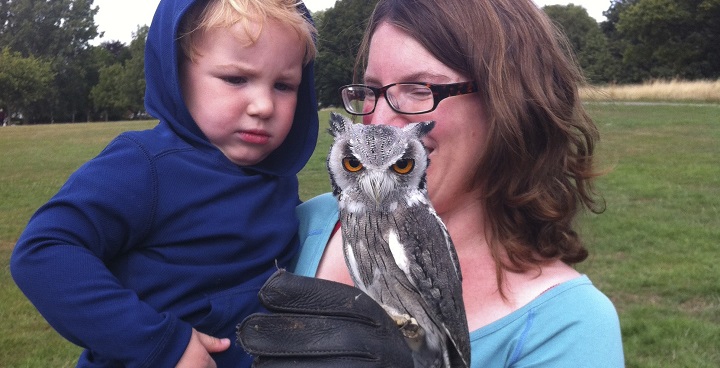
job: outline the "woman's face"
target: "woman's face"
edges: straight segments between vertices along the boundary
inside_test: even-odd
[[[465,206],[478,197],[477,188],[474,181],[486,131],[486,121],[479,94],[473,93],[464,95],[449,97],[441,101],[434,111],[418,115],[405,115],[394,112],[383,97],[379,99],[374,113],[364,116],[364,124],[384,124],[402,127],[412,122],[432,120],[436,122],[435,127],[423,140],[428,150],[431,162],[427,174],[429,196],[437,212],[441,215],[455,208]],[[364,83],[374,87],[381,87],[392,83],[405,82],[421,82],[437,84],[444,84],[468,81],[469,77],[458,73],[442,63],[413,38],[400,29],[388,23],[382,23],[376,30],[370,42],[368,63]]]

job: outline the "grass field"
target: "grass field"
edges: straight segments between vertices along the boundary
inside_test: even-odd
[[[720,367],[720,313],[720,106],[593,104],[589,108],[601,131],[600,166],[611,171],[599,180],[598,187],[607,202],[607,211],[601,215],[587,215],[581,219],[580,228],[591,251],[590,259],[577,267],[612,299],[619,310],[628,367]],[[43,320],[15,286],[9,275],[8,259],[15,242],[31,214],[55,192],[73,170],[100,151],[120,131],[149,128],[154,122],[125,122],[65,125],[50,125],[0,128],[0,312],[0,367],[74,367],[79,349],[59,337]],[[324,163],[330,140],[326,132],[328,112],[322,112],[320,140],[315,154],[301,175],[301,198],[306,199],[330,189]]]

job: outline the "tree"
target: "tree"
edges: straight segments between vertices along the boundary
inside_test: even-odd
[[[26,0],[0,0],[0,45],[19,53],[24,57],[31,56],[49,61],[53,68],[55,80],[45,87],[53,91],[53,99],[33,107],[29,112],[33,121],[52,121],[56,118],[73,121],[76,113],[89,108],[88,96],[92,80],[87,79],[93,74],[88,71],[92,64],[89,41],[98,35],[97,27],[94,23],[94,17],[98,10],[93,4],[93,0],[56,0],[48,1]]]
[[[130,45],[130,57],[125,64],[125,82],[126,88],[125,90],[129,100],[129,104],[127,108],[133,113],[133,117],[136,117],[145,110],[144,103],[145,89],[146,87],[144,69],[145,57],[145,48],[149,27],[147,26],[138,27],[137,31],[133,33],[133,40]]]
[[[614,82],[617,71],[620,67],[619,61],[612,56],[607,38],[603,34],[597,27],[594,31],[588,33],[583,51],[579,55],[580,63],[589,82],[596,84]]]
[[[607,20],[600,23],[600,28],[607,41],[607,48],[611,58],[611,62],[606,73],[611,76],[610,81],[619,83],[636,81],[639,79],[635,76],[639,74],[631,65],[623,65],[623,54],[626,47],[626,42],[616,29],[621,15],[626,9],[635,4],[639,0],[612,0],[609,8],[603,14]]]
[[[105,66],[107,66],[116,63],[123,63],[131,57],[130,51],[129,47],[120,41],[115,40],[113,41],[105,41],[98,46],[93,48],[96,53],[96,60],[100,62]]]
[[[620,14],[626,10],[629,7],[635,4],[639,0],[611,0],[609,9],[605,11],[604,10],[603,14],[607,20],[600,23],[601,29],[606,36],[610,37],[616,33],[616,26],[620,18]]]
[[[97,84],[92,88],[90,95],[92,101],[95,107],[101,111],[105,121],[117,119],[121,118],[129,102],[124,94],[119,91],[118,86],[122,84],[123,80],[124,70],[123,65],[119,64],[113,64],[100,69],[99,80]]]
[[[34,57],[23,57],[20,53],[11,51],[5,47],[0,54],[0,105],[4,105],[8,111],[8,116],[18,115],[23,117],[23,122],[27,122],[34,106],[40,103],[46,102],[50,99],[52,92],[47,89],[47,85],[51,83],[54,77],[53,71],[50,63]]]
[[[58,91],[58,98],[52,112],[52,117],[57,117],[61,120],[75,122],[77,114],[84,112],[88,114],[92,107],[90,102],[89,95],[90,90],[97,79],[93,78],[93,66],[92,53],[90,49],[89,41],[98,35],[97,28],[94,22],[94,17],[99,8],[93,6],[93,0],[63,0],[62,12],[63,32],[59,32],[59,36],[64,38],[65,45],[54,60],[54,66],[58,76],[56,80],[56,87]]]
[[[600,26],[607,38],[611,54],[620,66],[614,73],[617,82],[632,83],[654,78],[673,78],[678,77],[687,79],[708,78],[712,79],[720,77],[720,50],[717,46],[720,42],[720,0],[613,0],[610,9],[603,14],[609,19]]]
[[[94,39],[98,34],[97,27],[94,23],[94,17],[98,12],[98,7],[92,7],[93,0],[56,0],[48,1],[26,0],[0,0],[0,44],[20,53],[26,57],[30,55],[49,58],[58,56],[65,57],[74,56],[78,50],[87,49],[89,45],[89,40]]]
[[[711,77],[720,77],[720,47],[716,46],[720,44],[720,0],[707,0],[698,5],[698,23],[701,24],[699,31],[703,38],[707,52],[706,58],[709,63],[709,67],[712,71]]]
[[[587,34],[599,28],[596,21],[590,16],[584,7],[571,4],[568,5],[549,5],[542,8],[545,13],[561,28],[568,38],[573,48],[577,52],[583,50],[587,42]]]
[[[318,41],[318,55],[316,61],[316,86],[318,93],[319,106],[340,106],[342,102],[338,92],[340,87],[352,82],[355,58],[360,45],[367,21],[378,0],[338,0],[334,7],[326,10],[317,20],[317,26],[319,34]]]
[[[612,58],[608,50],[607,41],[594,18],[590,17],[586,9],[580,6],[570,5],[553,5],[542,7],[545,12],[566,35],[587,78],[591,83],[608,82],[611,78],[608,67],[612,62]]]
[[[100,69],[99,80],[90,93],[91,98],[96,108],[103,112],[105,120],[123,118],[126,113],[131,113],[133,117],[137,117],[144,109],[144,94],[145,90],[144,67],[144,51],[148,30],[147,26],[139,27],[129,48],[129,56],[126,60],[108,65]]]
[[[658,78],[673,78],[678,77],[687,79],[714,78],[720,77],[720,72],[717,68],[718,62],[708,57],[717,53],[717,32],[720,8],[717,0],[639,0],[622,12],[617,23],[617,31],[625,41],[625,48],[623,52],[623,62],[639,70],[639,79]]]

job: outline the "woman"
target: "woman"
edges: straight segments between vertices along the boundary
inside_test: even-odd
[[[363,111],[353,111],[352,94],[345,94],[348,113],[363,114],[363,123],[402,126],[415,121],[436,120],[436,126],[424,140],[432,160],[427,175],[430,200],[450,232],[457,251],[463,276],[463,293],[470,333],[473,367],[522,366],[574,367],[587,366],[618,367],[624,363],[618,316],[611,302],[572,266],[586,259],[588,254],[572,225],[581,207],[600,212],[592,191],[594,145],[598,138],[598,131],[580,103],[577,87],[584,81],[562,37],[558,36],[550,20],[529,0],[381,0],[370,19],[358,59],[364,68],[363,85],[378,88],[395,83],[419,82],[440,85],[474,81],[477,88],[463,89],[435,104],[433,111],[404,111],[402,106],[390,106],[400,92],[389,87],[384,98],[376,96],[374,110],[365,102]],[[352,285],[343,257],[340,232],[331,231],[337,219],[334,200],[326,195],[312,200],[300,207],[303,247],[294,272]]]

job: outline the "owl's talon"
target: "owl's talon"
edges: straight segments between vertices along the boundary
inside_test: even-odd
[[[399,328],[402,328],[407,325],[412,323],[417,324],[417,322],[414,318],[407,314],[404,314],[400,315],[393,315],[391,316],[394,321]]]
[[[411,348],[414,350],[421,345],[424,340],[424,329],[418,324],[416,319],[406,314],[404,315],[393,316],[393,319],[401,331],[403,335],[406,339]]]

